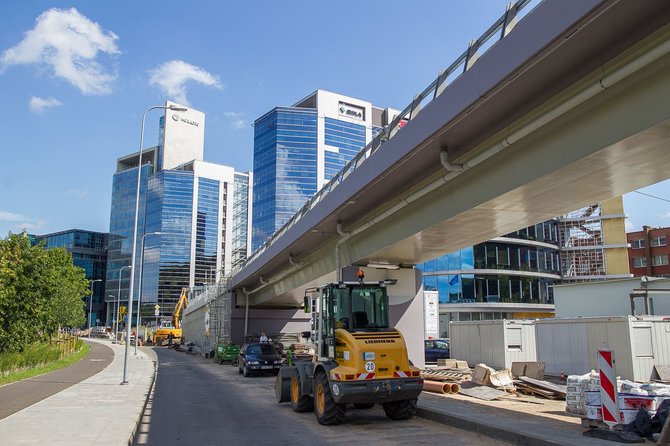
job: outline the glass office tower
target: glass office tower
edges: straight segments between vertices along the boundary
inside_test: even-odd
[[[159,305],[160,316],[167,317],[171,315],[182,289],[214,283],[230,272],[235,258],[246,258],[248,249],[248,222],[250,174],[236,172],[230,167],[204,161],[200,159],[204,153],[204,113],[191,109],[187,112],[175,113],[171,111],[160,119],[160,145],[143,151],[135,271],[134,302],[138,298],[141,279],[142,320],[154,322],[154,306]],[[135,153],[118,159],[113,182],[110,227],[111,239],[109,255],[110,267],[107,274],[106,296],[109,301],[119,298],[126,306],[128,299],[135,205],[136,186],[139,156]],[[111,321],[113,316],[111,307],[106,320]],[[237,217],[237,211],[245,213]]]
[[[255,250],[284,223],[293,216],[308,199],[317,192],[317,113],[315,109],[282,108],[278,107],[257,120],[254,127],[254,159],[253,170],[254,174],[253,213],[252,221],[253,227],[252,244]]]
[[[88,280],[105,280],[107,261],[108,234],[75,229],[65,231],[38,236],[34,236],[30,241],[34,244],[44,242],[46,249],[63,248],[72,255],[74,265],[83,269]],[[92,283],[93,292],[92,296],[83,298],[85,310],[88,316],[90,308],[90,326],[96,326],[98,320],[103,325],[105,321],[105,309],[104,284],[97,282]]]
[[[322,90],[318,90],[290,107],[277,107],[256,120],[254,127],[254,138],[252,246],[256,250],[276,231],[298,211],[306,201],[310,198],[337,173],[372,139],[373,135],[398,114],[395,110],[378,108],[365,101]]]

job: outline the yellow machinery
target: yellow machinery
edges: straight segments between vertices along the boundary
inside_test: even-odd
[[[159,326],[154,334],[154,345],[161,345],[167,339],[171,333],[174,341],[180,341],[182,337],[182,330],[180,326],[180,317],[182,309],[188,306],[188,288],[183,288],[172,315],[172,321],[166,321],[162,322],[160,328]]]
[[[410,364],[404,339],[400,332],[388,325],[389,300],[386,287],[394,281],[363,282],[363,272],[359,271],[360,281],[332,283],[305,291],[305,312],[312,312],[312,330],[310,336],[315,346],[315,355],[311,361],[296,361],[295,365],[282,367],[275,385],[275,390],[278,402],[290,402],[296,413],[314,410],[318,422],[325,425],[339,424],[344,421],[346,403],[353,403],[356,408],[369,408],[378,403],[382,405],[387,416],[395,420],[409,419],[415,414],[417,399],[422,390],[423,384],[419,369]]]

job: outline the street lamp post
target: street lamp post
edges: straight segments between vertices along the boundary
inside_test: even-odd
[[[143,268],[144,262],[143,258],[144,250],[145,237],[149,235],[162,235],[162,232],[154,231],[156,232],[147,233],[142,236],[141,248],[140,267],[140,274],[138,286],[138,292],[137,315],[137,321],[136,328],[137,332],[135,336],[135,350],[134,354],[137,355],[138,342],[140,326],[141,316],[140,307],[141,309],[142,290]]]
[[[91,291],[91,295],[89,301],[88,323],[89,337],[90,335],[90,331],[92,323],[91,322],[92,311],[93,291],[93,284],[96,282],[102,282],[102,279],[95,279],[90,282]]]
[[[117,316],[116,314],[117,322],[115,332],[115,342],[119,341],[118,340],[118,327],[119,323],[120,303],[120,292],[121,284],[122,270],[126,268],[130,268],[130,266],[124,266],[119,269],[118,283],[117,302]]]
[[[186,111],[186,108],[178,107],[170,105],[164,106],[153,106],[147,109],[143,114],[141,125],[140,143],[139,148],[137,173],[136,196],[134,219],[131,264],[130,283],[128,301],[128,316],[127,337],[126,337],[123,374],[122,384],[128,384],[127,371],[129,352],[129,340],[131,335],[132,315],[132,303],[134,287],[135,258],[136,254],[137,231],[139,216],[139,204],[141,179],[142,157],[143,145],[144,129],[146,117],[149,111],[156,109],[168,109],[174,111]]]
[[[113,327],[116,321],[116,314],[118,314],[118,311],[115,315],[115,313],[112,314],[112,327]],[[115,300],[115,296],[111,294],[108,294],[108,298],[112,303],[114,298]]]

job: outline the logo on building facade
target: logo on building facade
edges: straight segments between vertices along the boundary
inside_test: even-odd
[[[185,118],[177,114],[172,114],[172,119],[177,122],[181,121],[187,124],[192,125],[196,127],[199,127],[199,123],[195,121]]]
[[[365,109],[361,107],[356,106],[342,102],[339,102],[339,106],[338,110],[340,116],[344,116],[350,118],[361,120],[365,120]]]

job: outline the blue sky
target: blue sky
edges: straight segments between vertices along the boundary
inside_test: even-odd
[[[30,233],[41,234],[74,228],[108,232],[112,176],[117,158],[137,150],[142,113],[150,106],[163,104],[166,99],[184,102],[206,114],[205,158],[244,171],[252,169],[253,120],[277,105],[289,105],[320,88],[371,101],[376,105],[401,109],[446,66],[503,13],[508,0],[430,1],[417,2],[383,1],[197,1],[51,1],[0,1],[0,94],[3,110],[0,126],[4,146],[0,152],[0,236],[26,228]],[[630,228],[670,225],[670,186],[665,182],[641,191],[662,199],[629,193],[624,200]],[[145,147],[157,143],[158,110],[148,116]]]

